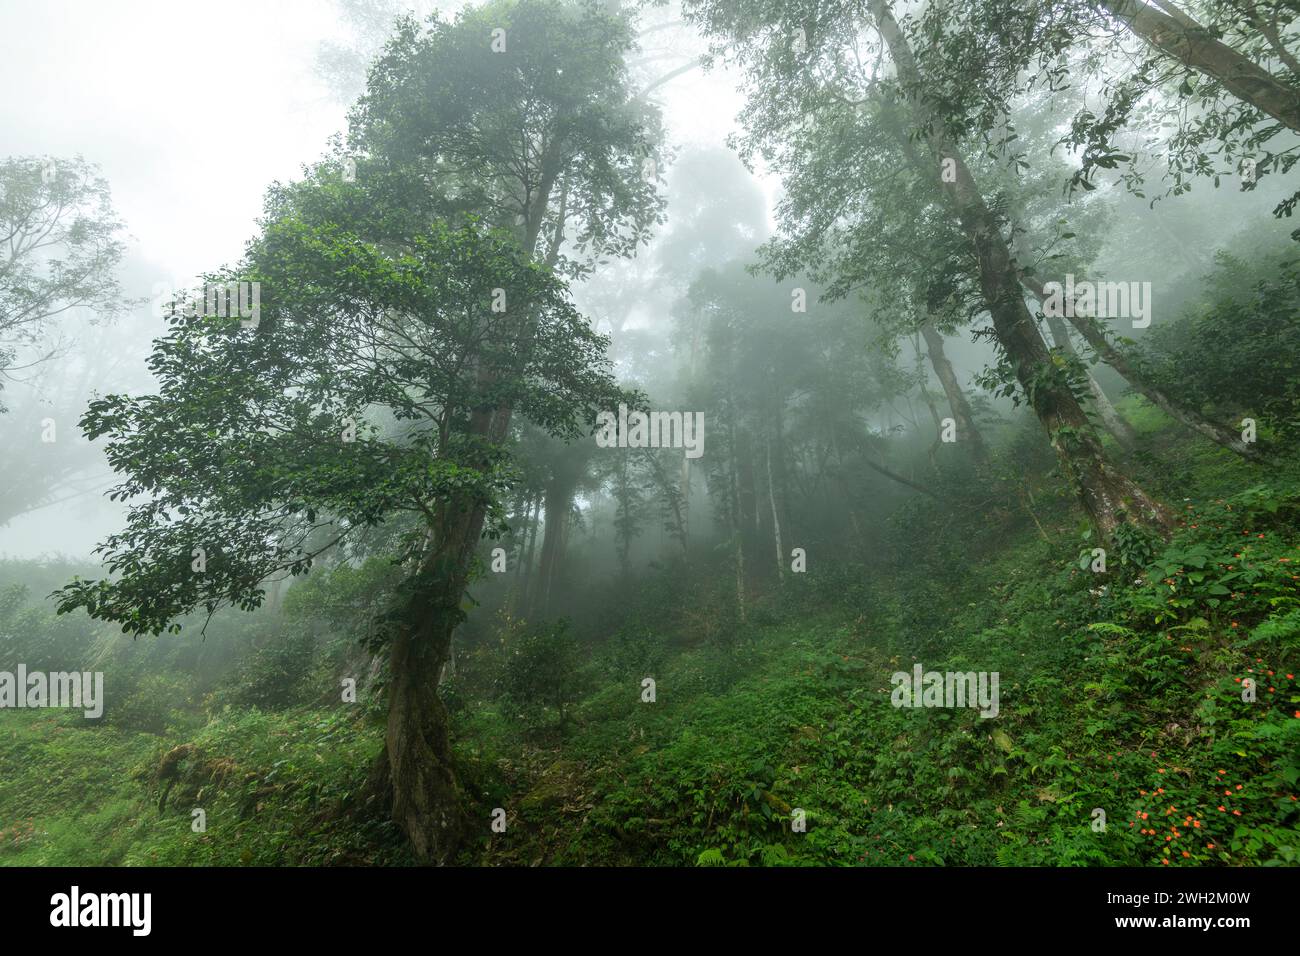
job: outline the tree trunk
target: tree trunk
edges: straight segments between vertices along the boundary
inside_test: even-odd
[[[452,764],[447,713],[437,693],[440,675],[451,654],[452,634],[465,615],[460,606],[475,549],[480,538],[486,510],[483,504],[455,500],[441,505],[430,551],[407,588],[402,604],[389,616],[390,660],[389,709],[380,775],[391,787],[391,818],[406,834],[418,859],[440,865],[448,862],[457,847],[464,826]]]
[[[773,533],[776,552],[776,565],[779,579],[783,582],[785,577],[784,564],[784,553],[780,520],[777,505],[773,479],[771,438],[769,437],[766,443],[766,474],[770,505],[773,523]]]
[[[634,494],[630,484],[628,455],[619,455],[614,496],[616,504],[615,517],[615,543],[622,576],[625,581],[630,579],[631,574],[630,557],[630,550],[635,531],[633,512],[636,504]],[[622,520],[620,524],[620,513]]]
[[[1050,441],[1085,510],[1101,537],[1109,539],[1116,528],[1127,520],[1166,534],[1174,522],[1170,512],[1109,462],[1085,413],[1069,390],[1052,384],[1050,356],[1022,296],[1015,260],[964,159],[944,135],[943,124],[917,101],[920,79],[911,50],[885,0],[872,0],[871,7],[903,84],[911,91],[907,100],[917,112],[913,126],[924,128],[938,178],[944,159],[951,162],[956,182],[942,182],[943,192],[977,256],[983,301],[991,316],[995,333],[1027,398],[1047,432]]]
[[[1098,0],[1098,6],[1124,23],[1147,43],[1181,63],[1219,82],[1231,93],[1295,131],[1300,133],[1300,89],[1278,78],[1248,58],[1212,36],[1210,32],[1184,15],[1177,19],[1138,0]]]
[[[406,835],[418,859],[441,865],[452,859],[465,826],[452,761],[448,716],[436,690],[445,664],[450,659],[453,633],[464,617],[461,604],[487,512],[487,502],[454,497],[436,504],[428,549],[413,577],[406,584],[401,602],[381,623],[388,639],[390,668],[389,707],[384,750],[372,769],[371,784],[389,796],[392,819]],[[545,163],[539,188],[515,231],[523,249],[533,256],[558,169],[554,162]],[[508,434],[513,410],[508,406],[477,407],[470,416],[469,433],[498,446]],[[497,374],[480,366],[478,377],[483,394],[489,394]],[[520,354],[531,348],[525,319],[520,342]],[[557,254],[563,227],[562,221],[551,252]]]
[[[683,454],[679,490],[679,509],[682,545],[685,556],[689,557],[689,524],[691,481],[691,459]]]
[[[528,609],[527,597],[529,585],[532,579],[532,569],[541,505],[541,495],[535,495],[530,491],[527,499],[526,518],[515,577],[515,591],[511,601],[511,614],[518,608]]]
[[[1249,444],[1242,441],[1239,435],[1221,425],[1207,420],[1197,411],[1175,402],[1160,389],[1146,381],[1132,365],[1122,352],[1110,343],[1101,327],[1094,318],[1082,314],[1076,309],[1071,309],[1069,320],[1101,360],[1108,364],[1141,394],[1179,423],[1249,460],[1259,462],[1264,456]],[[1042,300],[1046,295],[1042,283],[1036,278],[1022,274],[1021,281]]]
[[[734,422],[728,422],[729,442],[731,457],[729,472],[729,490],[732,531],[735,557],[736,595],[739,619],[743,624],[746,619],[745,586],[745,564],[744,560],[745,546],[744,520],[742,511],[739,475],[738,437]]]
[[[757,493],[754,473],[752,445],[749,433],[743,428],[738,428],[736,434],[735,452],[737,469],[740,526],[750,551],[756,554],[754,547],[758,538],[760,517],[757,502]]]
[[[931,363],[947,397],[955,422],[959,440],[965,439],[969,446],[972,457],[976,463],[982,465],[987,462],[987,451],[980,433],[975,423],[971,409],[950,362],[946,357],[944,350],[943,337],[928,319],[919,329],[925,340]]]
[[[545,491],[545,519],[537,585],[531,605],[533,616],[545,616],[549,611],[552,595],[558,581],[567,544],[568,533],[577,480],[568,474],[561,467],[548,484]]]
[[[451,763],[448,717],[437,692],[438,677],[450,653],[451,637],[459,617],[431,608],[422,618],[412,620],[395,635],[390,651],[391,679],[384,759],[392,793],[392,819],[406,834],[418,859],[441,865],[448,862],[457,845],[463,828],[457,786]]]
[[[682,548],[684,558],[689,556],[684,498],[682,491],[672,485],[672,481],[655,449],[642,449],[644,458],[650,469],[652,479],[662,499],[662,512],[671,522],[670,535]],[[690,461],[683,456],[684,461]]]
[[[1089,369],[1085,367],[1088,385],[1096,408],[1104,426],[1122,448],[1130,451],[1136,447],[1137,437],[1132,427],[1117,411]],[[1065,355],[1078,358],[1078,354],[1069,336],[1069,330],[1060,316],[1053,315],[1046,318],[1054,343]]]
[[[452,859],[465,825],[452,763],[448,716],[436,690],[445,664],[450,659],[453,633],[465,616],[461,604],[487,512],[487,502],[453,498],[437,505],[427,554],[405,587],[401,603],[382,621],[389,639],[390,680],[385,749],[372,772],[371,783],[380,783],[391,797],[391,817],[408,838],[417,858],[440,866]],[[508,435],[512,411],[509,406],[476,410],[471,416],[469,431],[497,445]]]

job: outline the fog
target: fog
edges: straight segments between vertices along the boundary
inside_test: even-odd
[[[0,3],[0,766],[0,865],[925,866],[1294,866],[1300,530],[1300,48],[1295,6],[1182,0],[873,0],[790,4],[782,0],[263,0]],[[102,686],[91,715],[77,715],[59,689]]]

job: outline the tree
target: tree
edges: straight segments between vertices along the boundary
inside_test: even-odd
[[[425,31],[411,18],[399,22],[397,32],[372,69],[368,89],[352,113],[351,148],[373,158],[375,168],[391,163],[418,170],[432,186],[432,200],[440,209],[472,211],[492,224],[512,230],[522,250],[571,278],[587,276],[597,258],[629,256],[661,218],[663,204],[646,169],[662,136],[657,111],[633,90],[623,59],[635,42],[628,18],[553,0],[490,3],[461,13],[454,24],[433,20]],[[545,607],[562,555],[575,481],[547,487],[546,526],[538,578],[531,600],[536,610]]]
[[[992,320],[992,336],[1004,356],[1004,378],[1009,394],[1018,389],[1037,415],[1086,513],[1104,537],[1127,520],[1164,530],[1171,522],[1170,512],[1108,461],[1064,364],[1054,362],[1024,302],[1018,272],[996,208],[985,198],[960,147],[934,111],[910,44],[886,2],[874,0],[866,8],[834,8],[817,21],[760,1],[695,3],[691,9],[714,34],[728,39],[749,71],[748,144],[796,175],[782,217],[783,239],[775,257],[787,270],[816,258],[838,232],[835,264],[846,266],[836,279],[842,290],[870,279],[886,288],[924,280],[933,287],[927,301],[950,299],[970,289]],[[924,153],[911,162],[901,159],[894,130],[916,130]],[[882,244],[872,226],[884,220],[896,235],[903,225],[920,235]],[[920,271],[902,255],[909,244],[921,246]],[[903,197],[915,194],[919,201],[905,214],[899,208]],[[899,278],[871,267],[885,257]],[[934,276],[936,254],[952,264]],[[941,187],[942,206],[930,199],[936,180]],[[879,31],[880,43],[871,44],[867,30]],[[893,64],[893,77],[882,68],[886,55]],[[929,170],[929,177],[916,178],[917,166]],[[874,165],[880,176],[862,175]]]
[[[1054,95],[1067,88],[1097,86],[1099,95],[1079,107],[1062,143],[1079,152],[1082,161],[1070,182],[1089,190],[1096,172],[1125,166],[1125,185],[1141,196],[1147,163],[1141,152],[1167,160],[1174,195],[1188,191],[1192,177],[1240,175],[1242,188],[1253,189],[1264,174],[1289,171],[1299,159],[1290,133],[1300,131],[1300,75],[1294,50],[1297,9],[1285,0],[1178,3],[1170,0],[1058,0],[1026,6],[1015,0],[964,0],[923,6],[905,28],[916,49],[921,71],[932,79],[930,106],[950,134],[965,130],[985,134],[1002,124],[1007,102],[1038,88]],[[1276,213],[1288,215],[1300,198],[1300,191],[1278,205]],[[1139,130],[1149,135],[1145,145],[1129,134]],[[1185,9],[1194,6],[1205,16],[1199,20]],[[1269,145],[1281,136],[1281,148]]]
[[[526,253],[553,263],[562,273],[574,277],[588,273],[595,257],[630,255],[660,217],[662,205],[652,178],[644,175],[644,158],[652,157],[662,136],[657,111],[632,91],[622,59],[634,40],[627,19],[557,0],[489,3],[463,12],[453,24],[432,20],[425,31],[410,17],[401,21],[393,38],[372,69],[367,90],[351,114],[350,148],[375,159],[379,168],[392,165],[421,169],[444,212],[469,211],[496,226],[512,229]],[[567,241],[579,257],[561,257]]]
[[[544,519],[536,585],[532,592],[529,610],[534,617],[543,617],[551,610],[554,599],[561,588],[570,529],[573,519],[575,496],[586,478],[589,464],[596,451],[594,443],[568,446],[553,442],[546,451],[545,467],[547,474],[543,498]]]
[[[208,321],[183,322],[154,359],[155,373],[176,379],[148,401],[121,398],[93,405],[85,423],[92,434],[111,434],[109,460],[132,475],[118,493],[153,492],[158,498],[133,510],[129,528],[104,545],[119,582],[73,583],[63,602],[155,633],[190,607],[257,606],[260,581],[278,569],[304,572],[314,556],[364,526],[406,513],[423,519],[402,552],[411,572],[397,604],[376,630],[377,643],[388,650],[391,677],[385,749],[373,778],[420,858],[445,862],[461,835],[446,713],[436,693],[481,533],[502,531],[497,501],[513,480],[505,453],[515,412],[554,435],[574,439],[600,408],[615,407],[621,396],[602,365],[605,343],[570,306],[556,274],[580,276],[597,256],[627,254],[646,236],[662,207],[652,183],[642,176],[642,157],[658,140],[658,114],[632,94],[621,59],[632,39],[626,20],[555,0],[522,0],[465,11],[453,22],[404,20],[370,73],[367,91],[351,114],[349,148],[302,186],[274,190],[266,228],[238,278],[267,286],[266,332],[231,338]],[[217,460],[233,471],[228,478],[185,478],[173,467]],[[202,548],[214,570],[199,581],[186,577],[188,554]],[[165,421],[175,442],[187,431],[189,448],[162,450]],[[347,418],[357,424],[356,440],[337,445]],[[328,536],[310,552],[302,544],[317,530]]]
[[[41,342],[52,321],[74,309],[92,309],[100,320],[122,313],[133,304],[122,293],[116,275],[125,247],[120,234],[123,227],[112,207],[109,186],[96,167],[80,157],[71,160],[48,157],[13,157],[0,161],[0,390],[7,371],[11,370],[19,348]],[[33,363],[47,360],[57,353],[57,347],[33,359]]]
[[[920,324],[920,332],[926,343],[926,352],[942,386],[950,407],[958,433],[966,438],[973,457],[977,463],[983,464],[987,459],[987,452],[968,400],[944,351],[942,335],[931,320]]]
[[[514,411],[553,434],[573,436],[618,394],[604,365],[605,342],[568,303],[562,282],[521,254],[513,240],[471,219],[453,225],[436,220],[413,234],[405,216],[419,205],[419,189],[406,190],[411,201],[392,210],[374,190],[341,183],[324,167],[310,180],[272,192],[264,232],[252,245],[240,275],[264,289],[258,328],[181,310],[150,358],[160,391],[143,397],[110,396],[92,403],[82,423],[89,438],[106,436],[108,462],[125,477],[114,497],[148,499],[132,505],[126,528],[101,545],[111,580],[75,581],[60,592],[60,611],[81,607],[136,634],[180,629],[179,616],[228,604],[251,610],[264,600],[263,582],[278,573],[304,574],[317,554],[365,529],[407,515],[418,519],[399,556],[406,573],[395,604],[377,624],[371,645],[389,651],[390,715],[381,773],[391,781],[394,814],[422,857],[442,861],[455,848],[459,814],[444,709],[436,693],[482,529],[500,527],[499,500],[512,481],[503,425]],[[497,313],[490,305],[503,294],[509,308]]]
[[[569,632],[567,621],[561,620],[553,624],[525,633],[507,649],[508,653],[501,677],[502,691],[511,708],[524,709],[535,728],[544,725],[546,709],[554,709],[559,732],[564,733],[570,718],[569,711],[583,689],[582,658],[577,643]]]
[[[926,115],[918,88],[922,85],[911,48],[885,0],[872,0],[871,9],[915,114],[915,126],[929,130],[926,140],[936,172],[951,163],[952,181],[943,181],[945,196],[976,252],[984,301],[992,318],[995,334],[1028,401],[1047,430],[1049,439],[1078,493],[1082,505],[1101,535],[1108,537],[1129,518],[1136,524],[1165,530],[1173,523],[1169,511],[1109,462],[1084,411],[1070,386],[1056,377],[1046,347],[1019,293],[1020,274],[997,219],[989,208],[960,152],[933,117]]]

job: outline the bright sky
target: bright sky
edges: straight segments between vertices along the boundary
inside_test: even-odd
[[[293,177],[302,163],[321,153],[327,136],[342,125],[343,107],[332,103],[311,68],[316,49],[329,30],[324,3],[305,0],[228,0],[208,5],[172,2],[53,0],[21,6],[11,1],[0,6],[0,149],[7,154],[81,154],[102,167],[112,187],[115,204],[137,241],[140,256],[183,279],[237,258],[258,214],[264,189],[271,179]]]
[[[209,3],[156,0],[47,0],[29,5],[0,1],[0,154],[81,154],[102,167],[112,187],[115,204],[138,244],[138,255],[168,273],[157,279],[186,278],[237,259],[252,231],[268,183],[296,176],[301,166],[324,153],[327,138],[344,127],[344,109],[315,76],[314,61],[321,42],[341,37],[334,6],[327,0],[221,0]],[[693,71],[659,90],[674,141],[722,143],[740,103],[731,83]]]

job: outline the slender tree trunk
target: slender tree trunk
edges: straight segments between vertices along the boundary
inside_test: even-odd
[[[780,520],[777,507],[772,467],[772,444],[770,436],[766,443],[766,473],[769,498],[773,524],[773,533],[776,552],[776,565],[779,579],[783,582],[785,577],[784,566],[784,553]]]
[[[686,515],[683,502],[684,496],[680,489],[674,488],[668,472],[654,449],[645,448],[642,452],[649,467],[652,479],[662,499],[661,513],[671,521],[670,535],[682,549],[684,559],[689,555],[687,538]]]
[[[683,454],[681,470],[679,497],[679,514],[682,544],[684,555],[689,556],[689,526],[691,475],[691,459]]]
[[[1083,409],[1068,390],[1051,384],[1049,352],[1022,297],[1015,260],[963,157],[946,139],[941,122],[916,100],[920,78],[909,45],[885,0],[871,0],[871,7],[903,84],[911,91],[909,102],[917,112],[913,126],[924,128],[937,178],[946,160],[955,174],[955,182],[941,182],[945,196],[976,254],[983,300],[991,315],[994,330],[1033,409],[1044,426],[1053,447],[1082,504],[1101,537],[1107,539],[1126,520],[1167,533],[1174,519],[1168,510],[1109,462]]]
[[[732,527],[734,546],[736,577],[736,594],[739,619],[743,624],[746,619],[745,586],[745,545],[744,520],[741,503],[737,430],[733,422],[728,422],[731,453],[729,491],[731,502]]]
[[[943,337],[928,319],[919,329],[925,340],[930,361],[943,388],[954,417],[959,441],[966,440],[975,463],[982,465],[987,462],[987,451],[981,434],[975,423],[970,406],[958,381],[954,370],[944,351]]]
[[[634,493],[631,487],[629,472],[630,468],[627,455],[619,455],[616,475],[615,496],[616,505],[615,518],[615,542],[621,573],[625,580],[630,579],[630,550],[635,530],[633,513],[635,506]]]
[[[759,510],[757,504],[757,493],[755,480],[752,445],[749,433],[740,427],[737,431],[735,450],[739,492],[740,514],[740,525],[749,545],[755,543],[759,529]]]
[[[929,354],[922,351],[919,335],[914,334],[912,340],[917,365],[918,387],[921,395],[931,415],[932,421],[936,431],[935,439],[928,449],[927,454],[932,470],[938,470],[937,452],[941,444],[942,418],[937,404],[927,385],[928,376],[924,370],[924,361]]]
[[[1081,314],[1078,309],[1072,309],[1068,319],[1101,360],[1110,366],[1141,394],[1181,424],[1249,460],[1259,462],[1264,456],[1251,445],[1242,441],[1239,435],[1223,426],[1205,419],[1199,412],[1176,402],[1142,376],[1122,352],[1110,343],[1101,327],[1093,317]],[[1021,273],[1021,281],[1041,299],[1047,296],[1042,284],[1037,278]]]
[[[1138,0],[1098,0],[1097,6],[1120,20],[1147,43],[1186,66],[1218,81],[1230,92],[1295,131],[1300,133],[1300,89],[1272,74],[1251,60],[1214,37],[1205,29],[1184,14],[1177,19]]]
[[[528,590],[532,577],[532,569],[541,505],[541,495],[530,492],[527,502],[526,521],[516,571],[516,591],[511,603],[511,613],[520,608],[528,608]]]
[[[1090,370],[1085,366],[1085,373],[1094,404],[1103,423],[1107,430],[1124,449],[1131,450],[1136,447],[1137,438],[1132,426],[1123,418],[1111,402]],[[1070,338],[1069,331],[1061,316],[1046,316],[1055,346],[1068,356],[1079,357]]]

